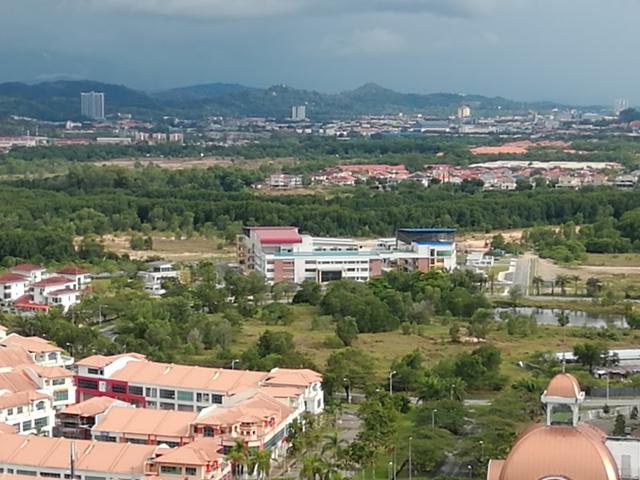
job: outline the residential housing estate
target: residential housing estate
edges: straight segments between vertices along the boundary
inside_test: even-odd
[[[95,355],[76,362],[58,347],[41,338],[20,336],[2,327],[0,331],[0,473],[17,477],[34,476],[88,480],[157,479],[224,480],[231,475],[231,467],[224,455],[240,440],[250,449],[268,449],[273,460],[279,458],[285,453],[288,428],[294,421],[304,421],[303,414],[320,414],[324,408],[322,377],[314,371],[303,369],[275,369],[265,372],[200,367],[152,362],[139,354],[131,353],[109,356]]]
[[[302,369],[296,370],[276,368],[269,372],[261,372],[169,364],[150,361],[140,354],[123,354],[108,357],[99,355],[86,358],[77,362],[77,400],[82,401],[97,396],[108,396],[141,407],[194,412],[202,410],[212,405],[227,407],[236,405],[264,389],[277,398],[279,393],[295,398],[302,397],[306,411],[315,414],[321,413],[324,408],[321,376],[314,371]]]
[[[63,268],[54,273],[47,272],[45,268],[39,265],[19,264],[9,269],[7,273],[0,275],[0,304],[3,308],[15,311],[47,311],[52,307],[61,307],[65,313],[72,305],[79,303],[81,294],[90,287],[91,279],[90,273],[83,269],[73,266]]]
[[[257,272],[270,283],[286,281],[296,283],[311,280],[321,283],[343,279],[365,282],[389,270],[412,271],[427,271],[431,269],[454,270],[456,262],[455,230],[446,228],[410,228],[397,230],[396,237],[363,242],[342,238],[321,238],[300,234],[298,227],[245,227],[237,242],[238,263],[244,270]]]

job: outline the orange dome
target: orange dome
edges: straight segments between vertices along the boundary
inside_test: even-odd
[[[549,478],[560,478],[568,480],[619,480],[615,460],[604,443],[605,435],[598,428],[585,424],[580,424],[576,427],[536,425],[522,433],[503,464],[495,463],[493,477],[497,480],[539,480]]]
[[[545,394],[546,396],[576,399],[580,398],[581,390],[579,383],[573,375],[564,373],[555,376],[548,385]]]

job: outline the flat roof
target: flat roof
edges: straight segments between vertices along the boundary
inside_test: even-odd
[[[363,251],[357,250],[352,251],[322,251],[300,252],[292,252],[286,253],[280,252],[272,254],[276,257],[290,257],[292,256],[297,257],[310,256],[308,257],[316,256],[320,257],[343,256],[341,257],[350,256],[359,256],[364,257],[373,256],[377,256],[378,251],[369,250]]]

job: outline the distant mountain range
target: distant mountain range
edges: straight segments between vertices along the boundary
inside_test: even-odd
[[[369,114],[421,113],[432,116],[452,115],[460,104],[468,104],[476,114],[521,113],[535,110],[540,112],[564,106],[546,102],[530,103],[518,102],[498,97],[446,93],[424,94],[411,94],[399,93],[372,83],[365,84],[357,89],[336,94],[328,94],[292,88],[284,85],[273,86],[265,89],[248,87],[237,84],[216,83],[192,86],[151,93],[131,89],[124,86],[90,81],[73,81],[66,80],[29,84],[13,82],[0,84],[0,116],[17,115],[53,121],[76,120],[80,118],[80,93],[93,90],[105,93],[107,114],[125,112],[151,118],[166,115],[173,115],[185,118],[200,118],[208,116],[261,116],[282,119],[289,117],[292,105],[307,105],[307,114],[310,118],[319,120],[348,118]]]

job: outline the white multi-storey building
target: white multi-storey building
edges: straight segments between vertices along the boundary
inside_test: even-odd
[[[269,389],[269,394],[275,397],[280,393],[302,398],[306,411],[315,414],[322,413],[324,406],[321,374],[305,369],[274,369],[269,372],[234,370],[170,364],[147,361],[143,356],[136,354],[124,354],[108,357],[96,355],[77,362],[77,401],[83,401],[96,396],[106,396],[127,402],[141,407],[196,412],[213,405],[228,407],[243,401],[262,389]]]
[[[85,117],[95,120],[103,120],[105,117],[105,97],[104,93],[95,92],[81,92],[81,114]]]
[[[297,227],[246,227],[238,239],[238,263],[247,271],[256,271],[270,283],[286,282],[301,283],[307,279],[322,283],[343,279],[358,281],[367,281],[382,274],[385,270],[418,271],[427,271],[434,268],[452,271],[456,266],[456,248],[453,229],[398,229],[395,239],[380,239],[371,245],[349,239],[333,238],[319,238],[299,234]]]
[[[171,262],[161,261],[147,263],[147,270],[138,273],[144,283],[144,290],[154,296],[161,296],[166,292],[162,285],[166,281],[172,281],[178,279],[180,275],[179,271],[175,270],[174,266]]]

